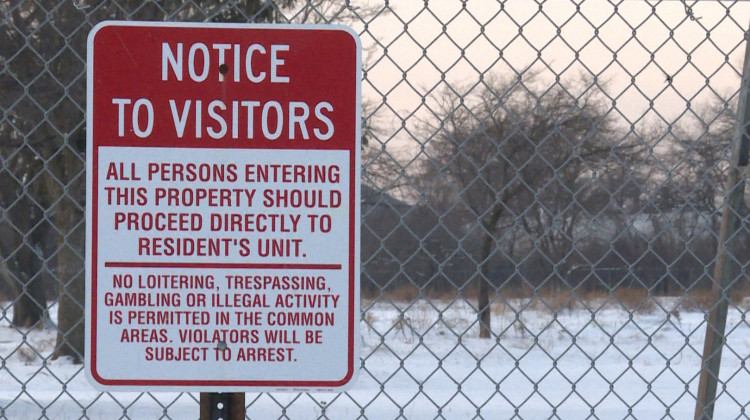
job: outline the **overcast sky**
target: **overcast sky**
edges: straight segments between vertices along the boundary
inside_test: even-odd
[[[459,1],[430,1],[428,9],[422,0],[401,0],[392,3],[393,12],[372,19],[362,38],[363,46],[372,49],[364,54],[367,82],[362,85],[364,98],[380,103],[384,94],[394,111],[380,112],[381,117],[399,127],[401,118],[407,119],[407,127],[416,122],[414,111],[421,116],[421,99],[440,86],[443,75],[448,83],[465,86],[479,79],[480,74],[507,75],[527,69],[538,70],[545,79],[554,80],[555,76],[571,77],[582,71],[589,72],[608,82],[607,93],[616,100],[618,110],[634,123],[646,113],[658,112],[669,120],[677,119],[691,101],[691,106],[721,96],[730,96],[738,89],[745,44],[743,37],[750,21],[750,2],[688,1],[670,0],[658,2],[628,0],[613,4],[604,0],[549,0],[540,5],[528,0],[512,0],[502,3],[492,0],[470,0],[463,9]],[[685,4],[691,8],[692,18],[686,10]],[[364,28],[358,23],[355,28],[360,31]]]

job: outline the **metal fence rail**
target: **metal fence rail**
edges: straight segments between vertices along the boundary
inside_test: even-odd
[[[0,419],[198,418],[199,397],[189,393],[99,393],[83,377],[84,329],[86,36],[93,26],[105,20],[130,20],[346,24],[359,33],[363,47],[362,251],[361,362],[358,384],[346,393],[259,393],[246,396],[247,418],[313,419],[368,418],[526,418],[687,418],[694,417],[704,361],[718,354],[704,349],[706,330],[719,334],[721,369],[703,373],[718,391],[700,402],[721,419],[748,418],[750,342],[748,268],[750,245],[744,191],[732,205],[726,197],[746,181],[746,165],[733,150],[747,135],[739,112],[750,3],[738,1],[475,0],[460,2],[293,0],[258,1],[0,0],[0,310]],[[722,212],[736,216],[725,236],[720,236]],[[726,321],[715,321],[708,313],[726,307]],[[728,265],[726,271],[715,271],[719,260]]]

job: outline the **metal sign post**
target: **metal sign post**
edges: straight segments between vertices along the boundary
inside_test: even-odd
[[[245,393],[200,393],[200,420],[245,420]]]
[[[729,190],[725,201],[714,269],[710,311],[706,323],[706,333],[694,420],[709,420],[713,419],[721,363],[722,349],[726,342],[725,332],[730,290],[741,270],[738,263],[737,246],[738,232],[742,226],[741,214],[748,167],[750,137],[748,133],[750,122],[750,108],[748,104],[748,95],[750,79],[750,48],[746,44],[746,48],[738,106],[731,165],[728,172],[727,186]]]

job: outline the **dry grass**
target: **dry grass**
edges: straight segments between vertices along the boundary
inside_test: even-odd
[[[527,307],[536,310],[555,313],[567,310],[572,310],[586,306],[596,308],[604,306],[617,307],[636,312],[651,312],[658,308],[654,299],[658,297],[645,288],[620,287],[611,292],[601,289],[593,289],[583,288],[576,290],[566,287],[544,287],[537,289],[526,287],[503,287],[489,296],[492,314],[501,315],[512,309],[517,311]],[[476,303],[478,292],[477,288],[474,284],[460,289],[456,288],[441,291],[437,291],[427,288],[421,289],[411,284],[385,288],[381,294],[368,297],[368,300],[376,300],[384,296],[393,301],[400,302],[413,302],[420,299],[435,301],[450,301],[458,299]],[[710,288],[701,287],[690,290],[680,296],[672,296],[679,298],[679,302],[672,308],[664,308],[677,314],[681,311],[704,311],[713,305],[713,296]],[[745,308],[750,308],[750,282],[743,280],[740,285],[733,288],[730,297],[732,304]]]
[[[377,319],[373,313],[372,311],[366,311],[364,319],[369,328],[375,323]]]
[[[380,300],[384,296],[393,301],[408,302],[416,300],[420,295],[420,290],[416,286],[409,284],[406,285],[392,286],[385,287],[380,293],[375,293],[367,294],[364,298],[370,301]]]
[[[551,311],[556,313],[565,310],[571,310],[577,307],[579,302],[578,297],[574,294],[572,289],[553,290],[549,289],[542,289],[532,302],[531,306],[537,309]]]
[[[31,346],[27,345],[26,346],[19,348],[16,353],[17,357],[22,360],[24,364],[28,365],[34,362],[38,357],[37,353]]]
[[[702,311],[712,306],[713,296],[711,289],[705,288],[695,289],[688,291],[680,301],[680,308],[687,311]]]
[[[750,303],[750,279],[744,278],[730,291],[730,298],[733,303],[743,308],[747,308]]]
[[[624,306],[628,311],[640,311],[649,312],[655,309],[655,305],[652,296],[647,289],[637,288],[627,288],[623,287],[615,289],[612,294],[614,301]]]
[[[704,311],[709,309],[715,305],[716,299],[713,289],[707,288],[692,289],[686,293],[681,305],[684,310],[693,310]],[[729,294],[729,300],[731,304],[743,308],[750,306],[750,285],[745,278],[739,284],[732,288]]]

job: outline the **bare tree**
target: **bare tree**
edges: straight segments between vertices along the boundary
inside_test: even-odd
[[[544,87],[538,75],[530,74],[523,77],[490,80],[471,89],[466,96],[447,89],[439,98],[434,122],[427,122],[422,130],[428,139],[421,173],[431,193],[438,197],[444,197],[447,191],[451,192],[454,203],[451,208],[462,207],[479,238],[474,250],[477,264],[478,298],[477,308],[479,317],[480,337],[491,337],[489,290],[492,283],[490,266],[499,240],[504,238],[504,229],[519,223],[526,223],[526,227],[540,229],[541,239],[552,240],[556,236],[570,242],[575,217],[565,210],[577,192],[576,183],[592,174],[619,143],[613,132],[613,121],[595,83],[564,85],[560,82]],[[567,226],[556,225],[550,218]],[[581,91],[575,86],[589,86]],[[502,223],[503,218],[509,219],[511,223]],[[556,258],[549,258],[550,263],[555,264]]]
[[[652,192],[652,204],[647,210],[653,234],[651,250],[662,265],[703,271],[704,267],[710,265],[715,255],[716,239],[721,213],[719,206],[726,190],[727,174],[731,140],[734,133],[735,117],[729,101],[717,97],[715,101],[697,106],[676,123],[653,129],[659,130],[658,141],[663,145],[659,165],[652,165],[647,186]],[[694,286],[689,278],[681,279],[666,275],[659,279],[655,289],[661,293],[670,294],[674,284],[688,290]]]
[[[45,107],[50,110],[49,115],[58,115],[64,88],[59,80],[51,79],[42,57],[52,57],[62,42],[60,36],[51,36],[44,27],[45,13],[39,13],[39,6],[30,3],[1,1],[0,8],[8,23],[2,27],[3,39],[0,43],[0,56],[5,63],[5,70],[0,73],[0,108],[4,111],[0,122],[0,155],[3,165],[0,171],[0,206],[4,210],[0,216],[0,260],[4,279],[13,300],[13,325],[20,327],[38,326],[46,313],[48,290],[45,267],[54,257],[46,243],[55,236],[54,228],[45,217],[47,209],[52,208],[58,197],[59,185],[55,186],[44,165],[57,159],[52,149],[61,146],[53,129],[45,120]],[[50,35],[46,41],[42,41],[43,34]]]

